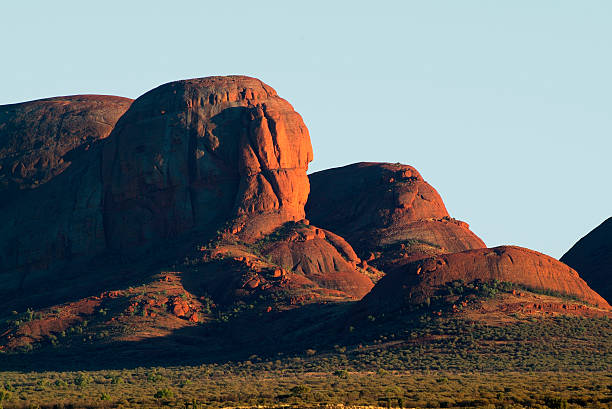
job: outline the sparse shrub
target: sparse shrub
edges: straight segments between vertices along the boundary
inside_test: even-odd
[[[122,377],[118,376],[113,376],[111,379],[111,384],[123,384],[124,381]]]
[[[291,395],[297,397],[305,397],[309,392],[310,394],[310,387],[306,385],[300,384],[301,385],[297,385],[290,389]]]
[[[347,370],[345,369],[341,369],[343,370],[337,370],[333,372],[334,375],[340,378],[347,379],[349,374]]]
[[[161,374],[153,372],[148,374],[147,379],[150,382],[158,382],[162,380],[163,380],[163,376]]]
[[[74,380],[74,384],[80,387],[83,387],[89,385],[92,381],[92,377],[86,374],[80,373]]]
[[[3,389],[0,389],[0,409],[2,406],[2,402],[9,399],[11,394],[10,393],[10,392]]]
[[[553,409],[566,409],[567,407],[567,400],[562,398],[549,396],[545,398],[544,399],[544,403],[548,408]]]
[[[158,390],[157,390],[153,397],[156,399],[170,399],[174,397],[174,393],[170,390],[166,388]]]

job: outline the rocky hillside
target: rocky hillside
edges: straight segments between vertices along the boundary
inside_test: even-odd
[[[302,348],[311,339],[329,347],[356,315],[377,316],[391,310],[425,308],[426,314],[443,314],[438,301],[464,306],[480,319],[489,315],[477,301],[481,287],[504,285],[496,314],[526,313],[544,292],[552,314],[608,315],[609,307],[570,267],[539,253],[515,247],[488,249],[464,222],[451,218],[438,192],[407,164],[359,163],[306,175],[313,155],[309,133],[300,115],[270,87],[256,78],[233,76],[184,80],[161,85],[133,101],[117,97],[87,96],[64,97],[0,107],[0,188],[4,196],[0,222],[0,351],[48,351],[48,356],[57,357],[58,349],[73,354],[113,349],[113,356],[132,356],[136,348],[182,352],[187,349],[220,359],[246,347],[274,353]],[[511,301],[518,289],[530,295]],[[464,295],[442,294],[450,286]],[[362,333],[350,330],[353,341]]]

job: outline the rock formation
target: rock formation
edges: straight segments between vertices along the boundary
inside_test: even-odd
[[[573,296],[588,303],[604,308],[610,308],[607,302],[587,285],[579,276],[577,272],[566,265],[546,255],[520,247],[510,246],[502,246],[489,249],[476,249],[450,254],[446,254],[413,262],[400,271],[396,271],[385,276],[364,299],[363,303],[370,308],[385,309],[399,308],[406,303],[418,304],[435,295],[438,290],[446,284],[458,280],[468,283],[478,280],[484,282],[498,281],[515,283],[528,288]]]
[[[378,271],[369,271],[366,265],[358,258],[353,249],[343,238],[329,231],[312,226],[302,224],[286,230],[285,237],[280,240],[263,243],[262,252],[274,263],[304,276],[321,287],[344,292],[350,297],[359,299],[369,292],[373,285],[372,281],[367,275],[377,276]]]
[[[361,257],[377,258],[379,265],[385,269],[393,265],[435,254],[456,252],[464,250],[485,247],[484,242],[469,230],[467,223],[450,218],[441,197],[434,188],[424,181],[416,169],[407,165],[383,163],[357,163],[351,165],[317,172],[310,175],[311,193],[306,207],[307,217],[315,224],[335,232],[346,238],[357,250]]]
[[[600,307],[609,307],[571,268],[545,255],[517,247],[488,248],[464,223],[450,217],[439,194],[409,165],[378,163],[360,163],[306,175],[313,156],[309,133],[299,114],[269,86],[249,76],[228,76],[175,81],[153,89],[136,100],[105,96],[62,97],[0,107],[0,281],[0,311],[18,311],[19,320],[1,319],[0,348],[12,349],[40,341],[77,323],[94,319],[98,330],[122,336],[138,326],[138,332],[122,340],[131,342],[153,336],[166,336],[176,329],[233,319],[246,311],[259,318],[270,312],[338,314],[338,306],[320,307],[315,304],[361,299],[367,308],[400,308],[405,301],[420,303],[450,281],[510,281],[527,287],[574,296]],[[314,303],[303,311],[293,307],[307,303]],[[16,325],[23,317],[29,320],[26,326]]]
[[[68,153],[76,149],[87,149],[92,142],[105,138],[109,135],[118,119],[130,106],[132,100],[120,97],[96,95],[79,95],[51,98],[16,104],[0,106],[0,193],[6,193],[5,198],[11,198],[15,190],[37,188],[59,174],[69,167],[71,159]]]
[[[378,278],[381,273],[362,264],[349,244],[340,237],[330,232],[307,224],[302,221],[286,223],[269,234],[250,244],[232,241],[230,235],[211,246],[202,248],[203,258],[196,257],[200,262],[192,263],[183,274],[183,280],[192,288],[204,290],[219,305],[230,305],[238,301],[248,303],[258,300],[275,299],[274,304],[283,305],[361,299],[373,286],[372,278]]]
[[[115,128],[104,151],[103,168],[107,244],[110,248],[122,251],[175,237],[190,231],[212,232],[227,227],[245,240],[253,240],[273,230],[285,222],[303,219],[309,186],[306,170],[313,156],[308,131],[299,114],[269,86],[254,78],[231,76],[178,81],[160,86],[137,99]]]
[[[101,204],[103,195],[100,180],[99,144],[110,132],[118,118],[127,110],[132,101],[125,98],[110,96],[83,95],[47,99],[0,107],[0,191],[2,195],[0,219],[0,276],[3,282],[1,293],[13,294],[33,280],[43,282],[49,280],[44,276],[51,268],[82,256],[90,257],[105,249]]]
[[[66,134],[66,143],[59,145],[53,155],[59,155],[71,147],[81,146],[70,164],[58,170],[50,165],[41,168],[46,172],[35,185],[45,185],[26,192],[14,206],[6,206],[0,231],[0,260],[7,294],[28,288],[41,288],[54,270],[79,271],[85,264],[93,275],[105,267],[92,267],[87,261],[101,254],[112,255],[112,259],[146,259],[173,244],[204,243],[216,237],[229,238],[217,250],[229,249],[228,243],[239,241],[247,246],[266,238],[289,222],[290,237],[268,241],[261,249],[271,262],[288,266],[282,288],[331,292],[335,298],[360,298],[374,285],[368,275],[376,277],[381,273],[356,266],[361,263],[348,243],[333,233],[304,224],[298,228],[294,222],[306,222],[304,208],[309,192],[309,183],[306,172],[313,155],[308,131],[298,113],[269,86],[254,78],[231,76],[178,81],[163,85],[145,94],[133,102],[117,97],[71,97],[76,103],[93,102],[70,110],[62,99],[51,100],[63,109],[40,108],[45,112],[23,109],[18,119],[2,128],[11,131],[3,140],[16,140],[13,122],[25,127],[34,142],[21,148],[13,142],[11,148],[19,154],[31,145],[53,146],[57,134]],[[241,280],[252,273],[247,269],[234,273],[230,281],[218,279],[228,285],[223,295],[230,303],[234,295],[244,293]],[[113,128],[95,124],[106,121],[118,104],[127,110]],[[244,248],[245,255],[252,260],[260,257]],[[183,256],[166,250],[170,259]],[[67,125],[85,129],[82,135]],[[105,98],[115,105],[104,109]],[[94,146],[90,142],[96,139],[105,139]],[[251,288],[258,291],[265,287],[256,285]],[[116,111],[113,121],[123,112]]]
[[[577,242],[567,253],[562,256],[560,260],[571,267],[576,270],[587,283],[604,298],[609,302],[612,302],[612,217],[606,220],[601,224]]]

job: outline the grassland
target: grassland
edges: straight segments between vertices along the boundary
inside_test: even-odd
[[[313,407],[325,405],[394,406],[428,408],[472,407],[487,408],[513,408],[525,407],[559,409],[568,408],[612,408],[612,376],[607,372],[543,372],[529,373],[519,372],[487,373],[435,371],[363,371],[339,370],[333,372],[293,371],[273,362],[165,368],[137,368],[130,370],[82,372],[2,373],[2,380],[9,396],[4,408],[87,407],[190,407],[194,407],[276,406]]]
[[[0,371],[0,395],[5,394],[4,408],[101,407],[175,407],[179,408],[268,406],[315,407],[328,405],[393,406],[428,408],[465,407],[512,409],[524,407],[558,409],[573,408],[612,408],[612,322],[607,318],[556,317],[524,318],[508,324],[494,326],[456,318],[433,318],[424,315],[416,322],[412,319],[373,317],[364,321],[360,329],[350,327],[338,338],[339,344],[326,349],[317,347],[316,340],[304,340],[303,345],[313,345],[298,352],[280,352],[255,355],[243,359],[214,363],[155,367],[151,366],[85,371]],[[76,363],[86,367],[87,356],[75,355]],[[33,355],[21,354],[22,359],[33,359]],[[0,360],[9,356],[0,354]]]

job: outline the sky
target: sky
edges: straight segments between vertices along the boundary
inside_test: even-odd
[[[61,1],[19,0],[0,3],[0,36],[2,43],[0,66],[0,105],[53,96],[79,94],[109,94],[135,98],[158,85],[175,80],[216,75],[243,74],[260,78],[294,106],[309,127],[314,153],[310,172],[361,161],[401,162],[415,167],[443,198],[451,216],[465,221],[490,246],[510,244],[531,248],[557,258],[612,213],[612,1],[515,0],[328,1],[155,1]]]

